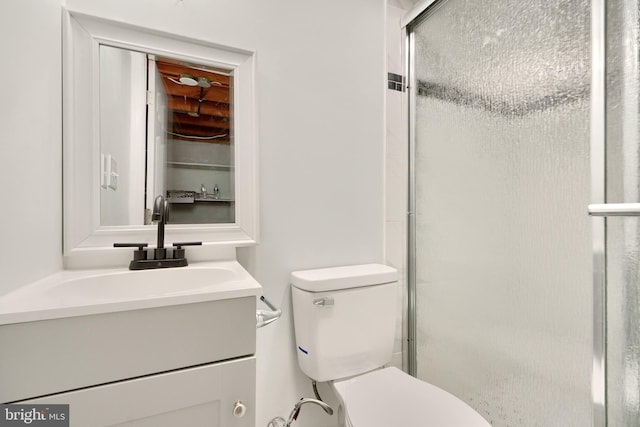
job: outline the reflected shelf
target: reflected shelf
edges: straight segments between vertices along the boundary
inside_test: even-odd
[[[233,167],[232,165],[220,164],[185,162],[180,162],[170,161],[166,163],[169,166],[181,167],[194,168],[200,168],[223,169],[230,169]]]
[[[208,198],[197,198],[197,196],[194,200],[194,202],[222,202],[231,203],[235,201],[234,199],[226,199],[218,198],[220,199]]]
[[[181,205],[192,204],[196,202],[213,202],[232,203],[236,200],[232,198],[227,198],[215,197],[209,194],[203,195],[203,193],[196,193],[195,191],[177,190],[171,190],[167,192],[167,201],[171,204],[177,205]]]

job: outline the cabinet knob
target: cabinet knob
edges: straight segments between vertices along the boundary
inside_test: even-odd
[[[234,405],[233,410],[233,415],[237,418],[241,418],[245,415],[247,411],[247,407],[240,401],[236,401]]]

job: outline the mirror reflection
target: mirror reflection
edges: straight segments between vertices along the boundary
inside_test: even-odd
[[[155,196],[163,194],[170,204],[169,224],[233,223],[235,219],[233,129],[233,76],[232,71],[201,64],[187,63],[174,59],[102,45],[100,49],[100,194],[100,217],[102,226],[149,224]]]

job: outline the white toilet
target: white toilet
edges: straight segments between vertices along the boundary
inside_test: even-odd
[[[398,270],[379,264],[368,264],[293,272],[291,277],[295,332],[299,366],[308,377],[321,382],[330,381],[341,402],[341,425],[353,427],[387,427],[391,426],[414,427],[489,427],[489,423],[465,403],[451,394],[431,384],[418,380],[394,367],[381,368],[391,361],[394,341],[398,287]]]

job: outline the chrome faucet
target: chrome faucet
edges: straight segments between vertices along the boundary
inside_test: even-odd
[[[329,415],[333,415],[333,411],[331,407],[323,401],[310,398],[301,398],[294,406],[294,407],[285,426],[286,427],[290,427],[292,422],[297,419],[302,405],[307,403],[311,403],[315,404],[319,406]]]
[[[164,247],[164,237],[165,225],[169,216],[169,205],[167,200],[161,195],[159,195],[155,198],[152,216],[152,221],[157,221],[157,245],[155,251],[155,259],[157,260],[166,258],[166,250]]]

